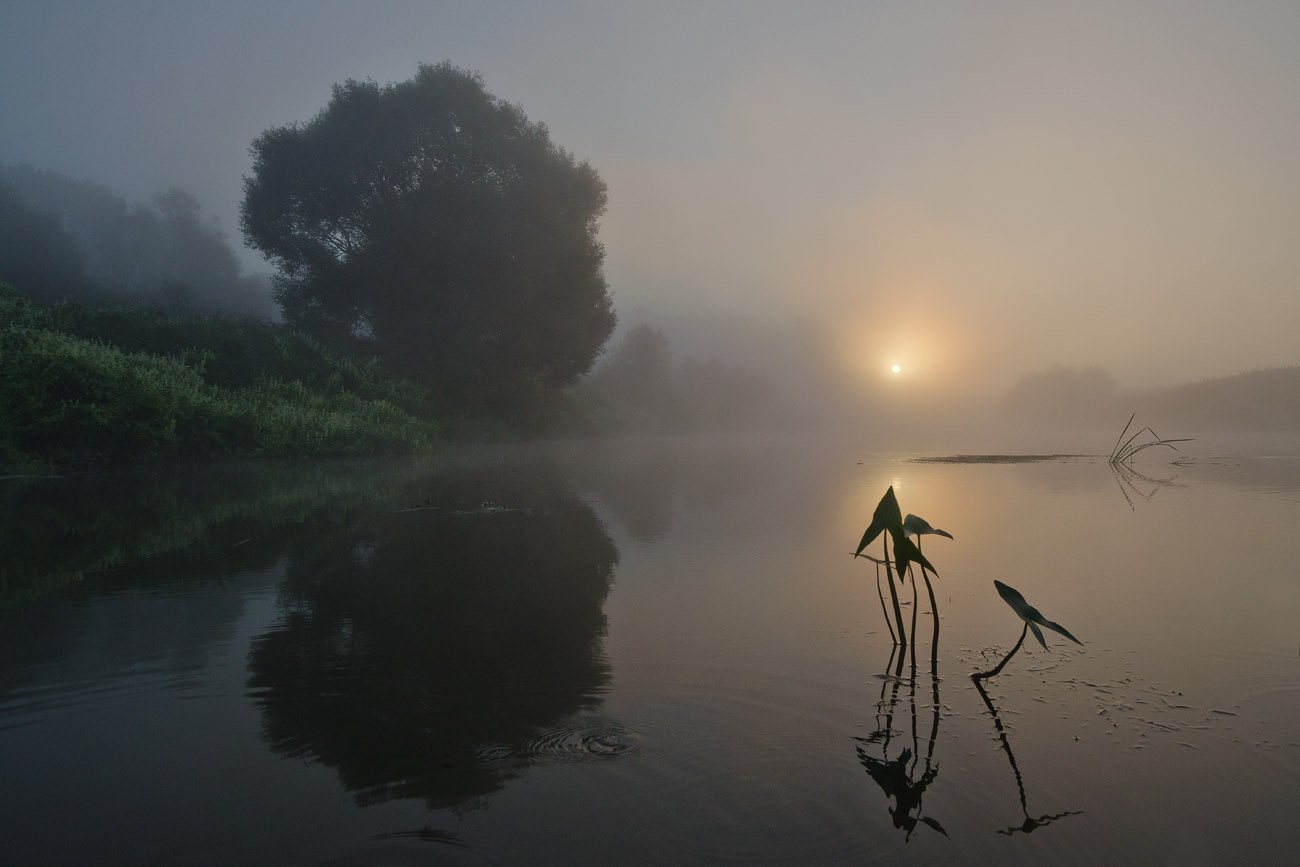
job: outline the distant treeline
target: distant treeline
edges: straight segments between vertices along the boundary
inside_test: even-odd
[[[1120,389],[1110,374],[1099,368],[1078,369],[1059,366],[1023,377],[1004,399],[1003,410],[1020,421],[1068,422],[1119,420],[1116,425],[1134,411],[1152,423],[1174,426],[1183,432],[1193,430],[1300,431],[1300,366],[1264,369],[1173,386],[1132,390]]]
[[[100,464],[237,455],[316,455],[419,450],[443,435],[657,432],[785,425],[791,414],[768,378],[716,359],[674,360],[665,335],[646,325],[635,329],[592,371],[617,322],[596,231],[606,203],[606,186],[594,168],[551,141],[548,129],[489,92],[479,75],[445,64],[422,65],[412,80],[387,86],[350,80],[335,87],[329,104],[310,122],[270,128],[253,142],[254,163],[240,212],[244,238],[276,267],[275,279],[245,275],[228,240],[192,195],[175,188],[157,195],[147,204],[131,203],[102,185],[23,165],[0,165],[0,463]]]
[[[254,318],[172,312],[156,308],[94,309],[74,302],[44,307],[0,284],[0,464],[96,465],[158,459],[190,459],[237,455],[325,455],[419,450],[428,447],[437,429],[424,391],[386,374],[375,363],[346,358],[285,327]]]
[[[0,278],[42,302],[73,300],[94,304],[158,304],[174,310],[218,311],[264,316],[275,313],[268,276],[243,274],[233,249],[213,218],[203,216],[200,203],[190,194],[176,187],[154,196],[149,204],[130,203],[103,185],[24,165],[0,165]]]
[[[657,328],[643,323],[631,329],[588,377],[580,382],[575,392],[584,419],[599,432],[723,431],[727,430],[784,428],[795,423],[794,414],[776,385],[764,375],[714,358],[674,358],[668,337]]]
[[[1218,429],[1239,429],[1300,432],[1300,366],[1258,370],[1181,385],[1138,392],[1136,396],[1158,417],[1167,418],[1172,422]]]

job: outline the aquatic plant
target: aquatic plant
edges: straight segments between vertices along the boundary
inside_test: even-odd
[[[903,525],[905,537],[917,536],[916,545],[920,553],[920,537],[924,535],[938,535],[954,540],[952,534],[944,530],[935,528],[924,519],[910,513],[904,518]],[[937,652],[939,636],[939,619],[937,602],[930,579],[926,561],[919,560],[930,601],[933,621],[932,654],[932,665],[937,663]],[[916,601],[915,594],[916,587],[913,579],[914,598],[913,611],[913,636],[915,636]]]
[[[895,643],[906,647],[908,642],[893,576],[893,567],[897,567],[900,581],[905,581],[910,563],[918,563],[938,575],[937,571],[922,554],[919,549],[906,535],[902,513],[892,486],[890,486],[877,505],[871,523],[864,533],[853,557],[861,556],[864,549],[880,536],[884,555],[882,559],[886,572],[897,630],[891,625],[890,629]],[[888,543],[891,536],[894,544],[894,558],[890,560]],[[889,623],[888,612],[885,620]]]
[[[1136,415],[1134,411],[1121,433],[1107,460],[1113,466],[1127,465],[1139,453],[1152,447],[1163,446],[1179,451],[1174,443],[1191,441],[1191,438],[1179,438],[1163,439],[1148,425],[1125,439]],[[1143,434],[1149,434],[1148,438],[1143,438]]]
[[[1059,633],[1077,644],[1083,645],[1074,635],[1058,623],[1048,620],[1034,607],[1030,605],[1019,591],[997,580],[993,581],[1000,596],[1024,622],[1021,636],[1008,654],[992,670],[972,675],[972,679],[977,680],[996,676],[1022,646],[1027,633],[1031,630],[1044,649],[1048,647],[1040,627],[1046,627]]]

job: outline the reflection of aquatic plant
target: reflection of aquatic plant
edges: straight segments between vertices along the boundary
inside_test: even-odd
[[[854,554],[855,558],[877,538],[881,538],[884,555],[881,562],[885,565],[897,631],[891,624],[891,633],[895,643],[905,647],[908,642],[893,576],[893,567],[897,566],[900,581],[905,581],[909,565],[915,561],[931,571],[937,572],[912,541],[907,538],[902,513],[891,485],[879,502],[873,514],[872,522],[864,533]],[[890,560],[888,540],[892,537],[894,544],[894,559]]]
[[[905,831],[905,839],[909,839],[919,824],[924,824],[948,837],[947,832],[936,819],[922,814],[924,792],[937,777],[939,768],[933,757],[939,727],[940,711],[937,674],[931,668],[932,695],[931,709],[932,721],[923,767],[919,768],[921,752],[917,730],[916,681],[915,666],[909,684],[909,700],[912,722],[912,743],[893,759],[889,758],[890,744],[894,734],[893,722],[902,676],[904,653],[895,645],[883,677],[884,682],[877,708],[877,728],[867,737],[857,739],[856,752],[860,763],[872,779],[896,805],[888,810],[895,827]],[[872,755],[871,747],[879,746],[880,756]],[[890,689],[890,698],[885,697],[885,689]]]
[[[1128,463],[1111,463],[1112,472],[1122,493],[1131,510],[1135,510],[1134,497],[1149,502],[1163,486],[1183,486],[1172,478],[1158,478],[1141,473]],[[1175,464],[1184,465],[1176,460]]]
[[[1027,833],[1073,813],[1067,812],[1030,817],[1027,807],[1027,801],[1022,777],[998,711],[982,684],[983,680],[998,675],[1013,656],[1018,652],[1030,629],[1045,649],[1047,645],[1040,627],[1046,627],[1059,633],[1078,644],[1083,644],[1064,627],[1055,622],[1048,620],[1015,589],[995,579],[995,586],[1000,596],[1024,622],[1021,635],[1013,647],[992,670],[971,674],[972,681],[993,718],[1004,751],[1007,756],[1016,781],[1024,822],[998,833],[1010,834],[1019,831]]]
[[[981,682],[984,677],[991,676],[993,673],[972,675],[972,681],[994,720],[1002,748],[1006,755],[1014,775],[1019,795],[1020,806],[1025,819],[1022,824],[998,831],[1002,834],[1010,835],[1018,831],[1028,833],[1061,818],[1078,813],[1080,811],[1067,811],[1055,814],[1045,814],[1032,818],[1028,812],[1026,795],[1023,780],[1006,732],[998,711]]]
[[[1137,413],[1133,413],[1118,438],[1109,458],[1111,465],[1126,465],[1140,452],[1153,447],[1167,447],[1179,452],[1174,443],[1191,441],[1190,438],[1163,439],[1149,426],[1143,428],[1126,439],[1124,439]],[[1144,434],[1150,435],[1144,438]]]

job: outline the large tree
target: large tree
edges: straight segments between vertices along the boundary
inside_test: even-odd
[[[330,104],[309,122],[268,129],[252,143],[253,175],[246,179],[241,223],[249,243],[272,259],[278,269],[276,295],[288,320],[324,338],[369,340],[392,369],[429,383],[437,393],[460,404],[500,406],[525,388],[565,385],[587,370],[614,326],[615,316],[602,272],[604,250],[595,235],[606,203],[605,186],[594,169],[551,142],[546,126],[529,121],[521,109],[488,93],[480,76],[445,64],[421,66],[413,80],[387,85],[351,80],[334,87]]]

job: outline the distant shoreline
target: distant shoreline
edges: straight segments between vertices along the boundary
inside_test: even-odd
[[[1097,459],[1105,456],[1085,454],[986,454],[982,455],[958,455],[927,457],[916,457],[908,460],[912,463],[965,464],[1011,464],[1045,462],[1070,461],[1081,459]]]

